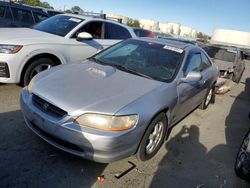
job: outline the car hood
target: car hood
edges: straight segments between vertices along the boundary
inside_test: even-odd
[[[69,64],[60,66],[53,70],[53,67],[51,70],[45,71],[38,75],[32,82],[33,85],[32,92],[45,100],[66,111],[73,116],[77,116],[87,112],[93,112],[109,114],[114,114],[123,107],[125,106],[164,83],[157,81],[142,77],[136,75],[121,71],[110,66],[106,66],[88,61],[88,62],[81,64]]]
[[[217,59],[212,59],[215,64],[217,65],[219,70],[229,70],[233,69],[234,65],[234,63],[233,62],[225,61]]]
[[[48,43],[49,41],[53,42],[58,41],[56,42],[61,42],[64,38],[59,36],[44,32],[33,29],[27,28],[0,28],[0,43],[2,44],[6,44],[25,45],[30,44],[35,42],[38,43]]]

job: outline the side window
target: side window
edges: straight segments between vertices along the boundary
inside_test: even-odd
[[[201,54],[199,53],[195,53],[197,54],[193,54],[189,56],[187,61],[184,67],[183,72],[185,76],[190,72],[192,71],[201,72],[202,70],[201,66],[202,64]]]
[[[6,9],[5,18],[6,19],[12,20],[13,19],[11,13],[10,8],[7,7]]]
[[[48,16],[38,13],[34,12],[33,13],[35,20],[36,23],[40,22],[48,18]]]
[[[26,23],[24,24],[26,25],[30,25],[34,24],[33,18],[31,12],[31,11],[24,10],[16,8],[11,8],[12,10],[13,15],[15,23],[16,22]]]
[[[131,38],[131,36],[128,30],[125,28],[119,25],[110,23],[106,23],[105,26],[105,39],[114,39],[121,40],[129,38]]]
[[[212,65],[208,58],[207,57],[204,53],[201,53],[202,59],[202,70],[204,70]]]
[[[4,16],[5,11],[5,7],[1,6],[0,7],[0,18],[3,18]]]
[[[90,33],[94,39],[103,39],[104,37],[104,26],[103,22],[97,21],[94,21],[90,22],[86,24],[75,33],[72,37],[72,38],[76,38],[79,33],[84,32]]]

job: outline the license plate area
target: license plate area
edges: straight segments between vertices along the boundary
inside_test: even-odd
[[[38,126],[42,126],[44,123],[44,119],[39,115],[33,112],[32,115],[33,117],[31,121],[32,123]]]

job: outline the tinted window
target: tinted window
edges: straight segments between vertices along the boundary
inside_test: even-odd
[[[53,34],[61,36],[65,36],[66,35],[73,29],[83,21],[82,19],[72,17],[63,15],[59,15],[57,16],[51,17],[34,26],[33,28],[37,30]]]
[[[103,39],[104,37],[103,38],[104,34],[104,29],[103,29],[104,27],[103,22],[98,22],[92,21],[94,22],[90,22],[83,26],[83,28],[82,28],[77,32],[87,32],[91,34],[94,39]]]
[[[11,8],[12,10],[13,15],[14,19],[15,22],[19,22],[24,23],[28,25],[30,25],[34,24],[33,18],[31,12],[31,11],[24,10],[16,8]]]
[[[203,70],[211,66],[211,63],[207,57],[204,53],[201,53],[202,58]]]
[[[131,36],[127,29],[121,26],[115,24],[109,23],[105,23],[105,39],[115,39],[119,40],[119,39],[121,40],[129,38],[131,38]]]
[[[134,29],[134,31],[138,38],[139,37],[149,37],[153,38],[154,36],[155,35],[151,32],[143,29]]]
[[[109,65],[113,66],[123,71],[157,80],[162,81],[168,81],[172,80],[178,70],[180,64],[182,60],[183,54],[175,51],[165,49],[164,45],[156,43],[134,40],[127,40],[116,45],[95,56],[98,61],[103,63]]]
[[[224,61],[233,62],[234,62],[236,55],[236,51],[226,49],[217,47],[207,46],[203,48],[211,58],[212,58]]]
[[[12,16],[9,8],[6,8],[5,16],[5,20],[6,19],[12,20]]]
[[[200,72],[202,71],[202,63],[201,56],[198,52],[197,54],[194,54],[189,56],[184,68],[184,75],[186,76],[189,72],[193,71]]]
[[[36,23],[40,22],[48,18],[48,16],[46,16],[46,15],[34,12],[33,13]]]
[[[0,7],[0,18],[4,17],[5,9],[5,7],[1,6]]]

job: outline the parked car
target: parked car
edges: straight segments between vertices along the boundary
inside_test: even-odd
[[[64,64],[69,62],[74,63],[80,63],[85,59],[93,55],[97,52],[127,38],[136,37],[133,29],[127,26],[111,20],[88,16],[65,14],[61,14],[49,18],[31,28],[15,28],[11,29],[4,28],[0,29],[0,60],[0,83],[20,83],[23,85],[27,85],[33,76],[42,71],[56,65]]]
[[[236,47],[219,45],[204,45],[203,48],[214,62],[218,65],[220,72],[221,77],[231,78],[234,82],[239,83],[243,73],[245,69],[245,64],[243,60],[243,55],[240,49]]]
[[[244,138],[238,153],[235,164],[235,169],[236,175],[242,179],[246,180],[246,181],[250,182],[250,131],[248,131],[248,132]],[[250,117],[250,112],[249,114],[249,119]]]
[[[31,26],[44,20],[51,16],[53,12],[58,12],[53,10],[40,8],[23,5],[12,3],[4,2],[0,1],[0,28],[7,27],[31,27]]]
[[[135,33],[137,36],[138,37],[145,37],[154,38],[155,37],[153,33],[153,32],[150,31],[145,29],[134,27],[133,29]]]
[[[54,67],[35,76],[27,87],[22,90],[20,102],[25,121],[30,129],[47,142],[60,149],[75,155],[94,161],[106,163],[124,158],[137,153],[137,157],[143,161],[152,158],[160,148],[169,129],[198,106],[202,109],[206,109],[215,99],[214,91],[218,73],[218,69],[209,59],[207,54],[199,47],[189,44],[173,41],[146,38],[128,39],[107,49],[88,59],[84,64],[70,64]]]

